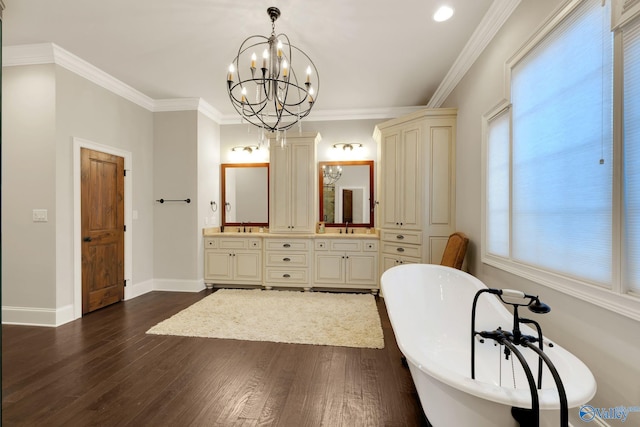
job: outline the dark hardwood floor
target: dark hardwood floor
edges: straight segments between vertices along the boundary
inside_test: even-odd
[[[57,328],[2,325],[2,425],[9,426],[281,426],[427,426],[409,371],[400,363],[400,356],[382,299],[378,298],[378,307],[384,331],[385,348],[380,350],[278,343],[149,335],[144,334],[150,327],[208,295],[211,291],[196,293],[154,292],[105,308]]]

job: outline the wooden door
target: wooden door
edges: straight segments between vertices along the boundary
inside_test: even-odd
[[[343,222],[353,224],[353,191],[345,189],[343,191],[343,198],[342,202],[343,208]]]
[[[118,156],[82,148],[81,153],[81,209],[82,251],[82,312],[85,314],[124,299],[124,159]]]

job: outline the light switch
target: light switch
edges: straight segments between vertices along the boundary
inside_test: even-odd
[[[34,222],[46,222],[48,221],[47,214],[48,213],[47,209],[33,209],[32,215],[33,221]]]

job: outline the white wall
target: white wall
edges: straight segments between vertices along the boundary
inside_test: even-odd
[[[545,334],[581,358],[590,368],[596,377],[599,391],[591,404],[596,407],[637,406],[640,401],[640,344],[640,323],[599,307],[513,275],[482,264],[480,258],[481,232],[481,116],[504,98],[504,64],[562,2],[558,0],[523,1],[518,8],[442,106],[458,108],[457,137],[457,228],[468,234],[471,240],[468,257],[469,271],[489,286],[520,289],[528,293],[537,294],[553,308],[549,314],[534,317],[541,322]],[[578,426],[581,422],[576,411],[569,413]],[[631,413],[628,423],[633,420],[640,415]]]
[[[178,111],[156,113],[154,117],[154,200],[164,199],[177,200],[191,199],[191,203],[179,202],[154,203],[154,275],[156,286],[169,290],[196,290],[199,286],[197,282],[201,274],[197,271],[199,253],[202,247],[195,247],[200,231],[198,221],[198,144],[197,129],[198,111]]]
[[[73,244],[74,240],[73,138],[78,137],[106,146],[131,152],[133,159],[132,169],[137,172],[133,190],[136,196],[133,208],[139,211],[139,219],[132,228],[134,252],[131,285],[152,279],[153,219],[150,202],[152,185],[151,155],[153,146],[152,113],[96,85],[56,64],[3,67],[2,222],[2,265],[3,321],[8,322],[44,324],[50,325],[69,320],[73,314],[74,294],[74,266],[81,261],[74,259]],[[31,220],[32,209],[48,209],[48,223],[36,223]]]
[[[133,203],[132,210],[137,211],[137,218],[127,225],[127,233],[132,233],[132,276],[128,285],[133,287],[153,279],[153,205],[151,200],[153,187],[153,113],[104,89],[64,68],[56,66],[56,144],[57,148],[55,181],[56,185],[56,223],[57,307],[63,307],[73,302],[73,280],[70,274],[77,260],[73,260],[73,240],[68,236],[73,236],[74,222],[79,220],[75,215],[73,201],[73,137],[80,138],[101,145],[131,153],[132,163],[125,179],[132,182]]]
[[[43,312],[36,321],[44,322],[55,318],[56,300],[56,188],[54,179],[56,164],[55,119],[55,65],[50,65],[4,68],[2,82],[2,281],[3,319],[14,317],[18,322],[22,317],[21,308],[37,308]],[[48,222],[34,223],[32,217],[32,209],[48,209]]]
[[[373,160],[377,162],[377,153],[376,144],[372,137],[375,125],[383,122],[387,119],[369,120],[303,121],[303,132],[320,132],[322,139],[317,147],[318,161],[335,160]],[[247,124],[238,125],[222,125],[221,130],[221,163],[262,162],[268,162],[268,153],[255,153],[248,157],[237,158],[231,150],[235,146],[257,144],[259,135],[255,127],[248,128]],[[332,149],[332,145],[339,142],[350,143],[361,143],[364,147],[359,151],[350,153]],[[287,134],[294,136],[299,134],[295,125]]]
[[[197,154],[198,167],[197,186],[198,231],[208,227],[220,225],[220,126],[212,120],[201,113],[198,113],[197,134],[198,143]],[[198,248],[197,279],[204,281],[204,251],[199,249],[204,247],[202,233],[197,233],[195,246]],[[216,202],[217,209],[214,213],[210,202]]]

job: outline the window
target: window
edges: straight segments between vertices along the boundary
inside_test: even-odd
[[[623,29],[623,42],[624,110],[623,177],[624,222],[623,227],[625,239],[623,253],[625,254],[623,279],[631,291],[640,293],[640,17]]]
[[[572,1],[553,22],[553,27],[543,30],[508,65],[510,100],[485,116],[484,227],[483,261],[528,278],[598,303],[620,312],[640,319],[640,304],[626,291],[640,291],[640,24],[623,32],[624,72],[624,142],[614,140],[613,91],[614,61],[614,34],[611,30],[610,0],[603,7],[602,0]],[[616,163],[614,149],[623,146],[623,161]],[[624,219],[620,225],[619,212]]]

